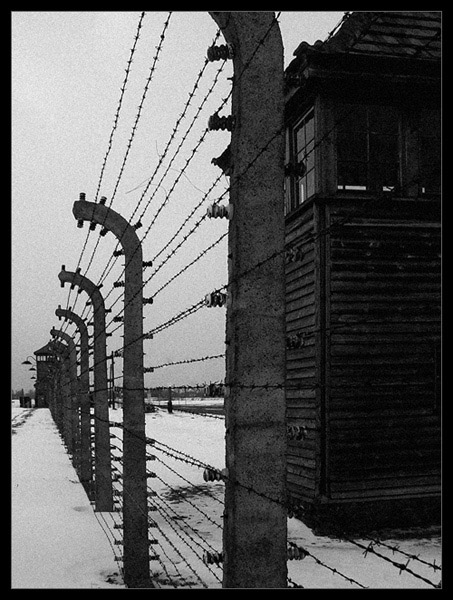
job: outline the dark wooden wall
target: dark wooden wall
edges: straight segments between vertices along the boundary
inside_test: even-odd
[[[302,207],[287,222],[287,244],[301,251],[288,257],[286,269],[286,316],[287,338],[292,339],[287,351],[287,425],[298,425],[302,430],[298,438],[288,440],[288,490],[291,497],[309,501],[320,495],[335,500],[405,497],[440,492],[440,417],[439,394],[440,334],[440,203],[426,200],[357,201],[337,198],[318,200]],[[294,348],[294,336],[301,333],[299,347]]]
[[[429,201],[392,199],[388,201],[376,200],[362,205],[352,202],[336,202],[328,204],[326,218],[330,226],[327,244],[329,250],[326,258],[328,355],[326,366],[328,381],[326,414],[327,430],[327,478],[331,498],[366,497],[384,497],[431,492],[440,488],[440,414],[436,371],[440,347],[440,223],[439,204]]]

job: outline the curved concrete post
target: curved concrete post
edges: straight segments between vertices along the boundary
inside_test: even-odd
[[[79,383],[80,405],[80,480],[87,494],[91,499],[92,491],[92,483],[93,477],[91,461],[90,426],[90,421],[89,374],[89,341],[88,330],[84,320],[79,315],[68,309],[62,309],[60,305],[55,312],[56,316],[72,322],[76,325],[80,336],[80,372]]]
[[[65,407],[67,401],[65,397],[65,376],[67,365],[65,363],[65,356],[68,351],[68,347],[54,338],[51,343],[55,353],[59,358],[59,363],[55,378],[55,389],[54,412],[54,418],[60,433],[64,437],[65,435]]]
[[[70,375],[70,370],[69,347],[54,338],[54,342],[58,342],[58,352],[61,362],[61,367],[59,377],[59,381],[58,416],[57,425],[67,448],[69,448],[69,442],[71,431],[71,418],[72,412],[71,408]]]
[[[123,392],[123,517],[124,576],[126,584],[130,587],[149,586],[149,562],[146,457],[143,358],[143,263],[141,243],[134,229],[121,215],[103,205],[80,200],[73,204],[73,213],[76,219],[94,222],[100,224],[116,236],[123,248],[125,259],[124,302]]]
[[[58,359],[58,364],[56,364],[53,374],[52,381],[52,393],[51,410],[52,416],[58,428],[60,428],[59,420],[60,400],[60,384],[61,368],[60,359]]]
[[[61,402],[62,410],[61,433],[64,441],[67,448],[69,448],[69,441],[71,433],[71,418],[72,414],[70,384],[70,359],[66,354],[62,360],[61,387]]]
[[[285,344],[284,254],[284,139],[283,46],[279,26],[272,12],[209,12],[233,48],[234,73],[232,99],[233,128],[231,142],[232,164],[230,198],[234,211],[229,227],[229,281],[226,334],[226,382],[229,395],[226,401],[226,462],[228,477],[226,483],[224,537],[224,588],[285,588],[287,584],[286,549],[287,528],[286,501]],[[257,490],[256,494],[236,485],[236,481]],[[264,385],[260,390],[249,389],[255,385]]]
[[[68,348],[67,356],[69,360],[69,373],[70,399],[68,408],[69,412],[69,435],[67,441],[69,451],[72,455],[73,462],[76,463],[76,446],[78,423],[78,390],[77,367],[77,356],[76,347],[72,336],[56,329],[52,328],[51,333],[52,337],[59,338],[65,342]]]
[[[93,305],[94,312],[93,316],[94,326],[94,388],[95,444],[95,510],[109,512],[113,510],[113,493],[110,448],[110,440],[107,375],[106,341],[105,308],[104,300],[97,286],[87,278],[79,273],[66,271],[64,265],[58,276],[63,287],[66,282],[77,286],[88,294]]]
[[[50,331],[52,336],[64,340],[68,348],[69,372],[68,370],[69,378],[70,399],[69,406],[69,450],[72,454],[72,461],[74,466],[78,471],[79,459],[79,450],[78,446],[79,440],[79,414],[80,402],[79,383],[77,373],[77,350],[72,336],[54,328]]]
[[[56,366],[52,379],[51,402],[51,411],[52,417],[58,428],[59,426],[58,420],[59,400],[59,385],[60,371],[59,367],[62,365],[58,365],[58,367]]]
[[[49,400],[49,407],[53,420],[57,423],[56,411],[57,401],[56,403],[57,393],[57,383],[59,367],[57,360],[59,360],[59,354],[55,349],[52,352],[55,358],[55,362],[49,370],[48,375],[50,382],[49,389],[50,393]],[[52,342],[49,343],[49,348],[53,347],[52,346]]]

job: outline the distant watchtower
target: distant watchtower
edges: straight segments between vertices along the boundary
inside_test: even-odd
[[[36,388],[35,399],[35,407],[40,408],[49,407],[49,404],[52,387],[52,370],[55,365],[55,362],[58,360],[54,350],[49,342],[45,346],[34,352],[36,359],[36,369],[37,367],[35,390]]]

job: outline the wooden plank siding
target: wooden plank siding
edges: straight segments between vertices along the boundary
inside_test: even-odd
[[[330,226],[326,240],[326,284],[328,292],[326,319],[328,393],[326,397],[327,449],[327,493],[331,499],[354,499],[427,494],[440,491],[440,420],[437,376],[440,341],[441,294],[440,259],[440,210],[437,202],[392,199],[391,204],[372,201],[366,204],[348,201],[326,203],[326,221]]]
[[[303,439],[297,440],[288,439],[287,482],[289,495],[294,498],[303,499],[311,499],[315,496],[318,484],[319,438],[319,410],[315,385],[317,381],[316,366],[315,297],[315,251],[313,206],[309,206],[286,226],[286,245],[299,251],[297,260],[286,263],[286,337],[303,334],[303,345],[299,348],[287,349],[286,370],[286,379],[287,421],[288,425],[296,425],[303,428]]]

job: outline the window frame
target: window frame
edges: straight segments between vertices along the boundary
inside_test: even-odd
[[[298,119],[287,125],[285,136],[285,216],[293,212],[316,194],[317,179],[316,174],[317,163],[316,152],[317,140],[316,121],[316,106],[313,104],[306,108]],[[304,145],[298,148],[298,133],[312,120],[313,135],[307,144],[306,129],[304,133]],[[300,164],[304,162],[296,160],[301,156],[307,156],[306,149],[310,146],[312,146],[308,153],[310,166],[303,175],[299,175],[298,171]],[[300,188],[301,180],[305,182],[304,186],[308,187],[309,178],[311,180],[310,185],[310,192],[302,199],[300,195]],[[301,154],[305,151],[305,155]]]
[[[440,170],[442,166],[442,111],[439,103],[432,99],[423,102],[421,98],[406,97],[397,102],[375,98],[352,97],[347,94],[336,95],[330,94],[320,94],[300,106],[298,112],[293,111],[287,122],[285,130],[285,192],[284,213],[286,217],[292,214],[305,203],[318,196],[362,198],[370,198],[379,195],[438,200],[442,192],[442,182],[440,177],[438,191],[432,189],[422,190],[423,171],[422,143],[420,125],[425,110],[438,111],[440,123],[439,141]],[[337,128],[338,105],[354,105],[367,107],[378,106],[396,108],[397,121],[396,146],[396,185],[386,190],[375,188],[344,189],[339,187]],[[296,138],[298,127],[313,111],[314,135],[314,180],[312,193],[301,200],[297,187],[297,177],[291,170],[296,160]]]
[[[364,109],[365,125],[363,129],[358,128],[350,131],[356,135],[362,134],[365,143],[364,148],[364,160],[340,159],[340,131],[338,127],[335,128],[335,188],[337,193],[374,195],[379,194],[390,194],[399,193],[402,187],[402,114],[401,107],[389,104],[362,102],[340,101],[334,103],[334,115],[335,123],[341,121],[340,110],[345,110],[345,107],[350,106]],[[389,133],[373,130],[371,119],[373,114],[372,110],[378,107],[392,109],[396,120],[396,133]],[[364,181],[359,184],[347,183],[340,184],[340,163],[359,166],[363,167]],[[396,161],[384,160],[372,160],[376,148],[375,144],[380,138],[387,141],[394,137]],[[387,165],[394,167],[395,181],[394,185],[389,186],[383,185],[376,173],[382,172]]]

